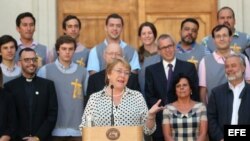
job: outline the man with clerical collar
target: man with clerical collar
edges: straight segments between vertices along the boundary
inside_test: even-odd
[[[7,94],[10,94],[14,104],[15,110],[14,114],[16,119],[15,131],[15,135],[14,140],[40,141],[45,141],[49,140],[52,131],[55,125],[57,117],[57,109],[58,105],[57,102],[57,98],[55,89],[54,82],[40,77],[36,76],[37,64],[37,58],[36,53],[33,49],[29,48],[25,48],[20,51],[19,55],[19,59],[18,63],[21,68],[22,72],[21,76],[6,83],[4,87],[6,90]]]
[[[21,71],[20,67],[16,64],[14,58],[15,60],[15,56],[17,49],[17,43],[15,39],[12,36],[8,35],[2,35],[4,36],[0,37],[0,52],[1,62],[0,66],[2,70],[3,76],[3,84],[21,75]]]

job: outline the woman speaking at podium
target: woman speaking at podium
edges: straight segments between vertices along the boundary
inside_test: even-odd
[[[91,95],[86,106],[84,113],[82,117],[82,123],[79,125],[81,131],[83,127],[87,127],[90,122],[96,126],[143,126],[143,130],[145,134],[149,135],[153,133],[156,129],[155,118],[157,112],[164,109],[162,106],[159,106],[160,100],[149,110],[148,109],[145,101],[142,95],[139,91],[132,90],[126,87],[131,70],[130,65],[123,59],[119,58],[114,60],[113,63],[109,64],[106,69],[106,74],[105,78],[106,86],[100,91]]]

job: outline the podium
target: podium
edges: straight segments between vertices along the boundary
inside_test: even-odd
[[[143,127],[141,126],[106,126],[104,127],[86,127],[82,129],[82,141],[143,141]]]

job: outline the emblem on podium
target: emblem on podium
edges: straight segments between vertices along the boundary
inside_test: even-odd
[[[111,129],[108,129],[106,133],[106,137],[111,140],[115,140],[119,139],[120,135],[120,131],[118,129],[114,128],[109,128]]]

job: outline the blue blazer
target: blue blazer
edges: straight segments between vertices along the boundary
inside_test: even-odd
[[[233,102],[233,93],[231,89],[229,87],[228,83],[225,83],[213,89],[211,95],[209,99],[207,108],[208,120],[209,134],[213,141],[218,141],[225,137],[224,136],[224,125],[230,125],[231,123],[232,116]],[[241,102],[238,113],[238,123],[239,125],[250,124],[250,85],[247,83],[245,83],[245,86],[240,94]]]
[[[150,109],[157,101],[157,100],[161,99],[161,105],[164,106],[167,104],[174,102],[177,98],[175,94],[173,92],[174,86],[169,89],[167,89],[167,79],[165,73],[164,67],[162,61],[147,67],[146,69],[145,76],[145,95],[147,103]],[[179,74],[184,74],[190,77],[194,87],[195,87],[193,91],[191,96],[193,100],[199,101],[198,84],[198,76],[197,71],[194,65],[194,64],[176,59],[176,62],[175,67],[173,71],[173,76],[174,80]],[[156,118],[157,128],[153,136],[158,137],[163,137],[162,128],[162,120],[163,118],[162,111],[157,113]]]

